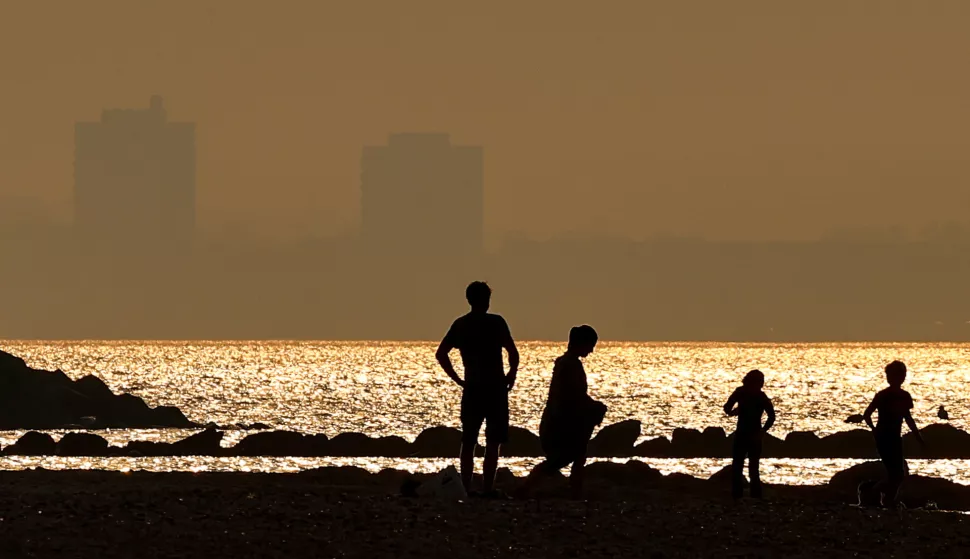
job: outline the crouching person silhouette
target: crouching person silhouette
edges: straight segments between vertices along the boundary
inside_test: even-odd
[[[725,413],[730,416],[737,416],[737,425],[733,447],[732,476],[732,494],[735,499],[743,497],[743,473],[745,457],[748,461],[751,493],[752,498],[762,498],[759,463],[762,450],[762,436],[775,423],[775,413],[772,402],[762,390],[765,382],[764,374],[758,370],[753,370],[746,374],[741,385],[733,392],[724,406]],[[761,419],[766,413],[768,418],[762,427]]]
[[[517,497],[528,497],[542,477],[552,474],[571,464],[570,483],[573,496],[577,498],[582,495],[583,471],[587,456],[587,446],[595,427],[603,421],[608,407],[589,396],[586,373],[581,359],[592,353],[598,340],[597,332],[587,324],[570,329],[567,351],[556,360],[546,404],[540,424],[540,439],[545,459],[533,469],[517,493]]]

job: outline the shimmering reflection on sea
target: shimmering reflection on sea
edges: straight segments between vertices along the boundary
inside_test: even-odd
[[[277,428],[333,434],[350,430],[376,435],[399,435],[412,439],[424,428],[435,425],[456,425],[460,392],[435,365],[433,343],[361,342],[72,342],[12,341],[0,343],[0,349],[22,356],[35,368],[61,369],[74,378],[93,373],[104,379],[112,389],[137,394],[153,405],[178,405],[192,420],[222,424],[262,422]],[[808,430],[823,434],[851,428],[842,421],[848,414],[861,412],[874,392],[884,385],[882,366],[892,359],[903,359],[912,370],[907,386],[917,403],[914,415],[920,424],[934,423],[937,405],[947,405],[954,425],[966,430],[970,373],[970,344],[820,344],[602,343],[587,361],[591,394],[610,405],[607,423],[630,418],[642,420],[644,436],[669,435],[674,428],[719,425],[730,431],[732,422],[721,413],[721,405],[746,371],[757,366],[767,374],[767,390],[780,414],[775,434],[781,436],[792,430]],[[522,369],[511,401],[513,422],[536,431],[554,359],[564,350],[563,343],[521,343]],[[135,434],[115,431],[108,439],[153,438],[170,441],[186,433],[160,432]]]
[[[456,459],[430,459],[363,457],[341,458],[257,457],[113,457],[109,458],[89,457],[19,457],[0,457],[0,470],[18,470],[36,468],[52,470],[79,470],[90,469],[127,472],[131,471],[252,472],[293,473],[324,466],[356,466],[374,473],[386,468],[426,473],[439,471],[449,465],[455,465]],[[762,480],[767,483],[793,485],[824,485],[836,473],[862,461],[846,459],[797,460],[791,459],[767,459],[762,462]],[[645,458],[641,460],[665,474],[677,472],[705,479],[730,463],[728,459],[663,459]],[[926,476],[941,477],[969,486],[968,460],[910,460],[909,465],[912,473]],[[534,458],[505,458],[501,464],[518,476],[525,476],[539,460]],[[627,459],[611,459],[615,462],[625,462]],[[568,468],[563,473],[568,475]]]

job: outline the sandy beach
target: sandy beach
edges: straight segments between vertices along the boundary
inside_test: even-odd
[[[889,511],[856,508],[848,503],[851,495],[822,488],[767,487],[766,501],[731,501],[720,481],[670,479],[662,485],[625,483],[611,472],[592,472],[585,501],[568,500],[559,495],[560,480],[552,480],[537,499],[449,501],[403,497],[398,490],[407,473],[391,471],[371,475],[352,468],[335,468],[302,474],[54,472],[0,472],[0,557],[677,557],[850,557],[961,556],[970,542],[970,519],[960,513],[921,510]],[[516,481],[504,473],[499,484],[509,489]]]

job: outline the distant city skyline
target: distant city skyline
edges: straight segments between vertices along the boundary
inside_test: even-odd
[[[970,44],[968,7],[958,3],[914,5],[900,0],[850,6],[831,0],[786,5],[756,0],[739,7],[709,0],[686,4],[618,0],[607,10],[593,10],[582,2],[493,3],[477,12],[433,3],[407,7],[387,0],[362,5],[293,0],[284,8],[255,4],[228,10],[215,0],[171,1],[165,10],[113,0],[59,7],[57,23],[39,3],[19,3],[8,8],[0,41],[4,86],[0,92],[0,196],[37,195],[65,222],[72,195],[72,122],[97,120],[101,107],[137,107],[155,91],[164,95],[172,119],[198,122],[197,222],[203,235],[289,239],[338,235],[360,227],[359,160],[361,146],[384,143],[388,133],[448,131],[455,143],[487,147],[486,243],[493,248],[506,236],[545,238],[574,234],[637,238],[693,236],[719,240],[810,240],[841,227],[922,226],[963,220],[970,205],[970,168],[965,163],[970,125],[970,78],[958,71]]]
[[[196,174],[195,123],[169,122],[161,96],[155,95],[150,98],[148,109],[105,109],[99,122],[80,122],[75,125],[75,167],[74,226],[80,237],[86,244],[101,245],[105,248],[123,246],[146,250],[162,248],[187,249],[194,237],[196,216]]]

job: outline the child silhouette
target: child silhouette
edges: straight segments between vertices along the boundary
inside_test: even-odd
[[[874,433],[877,450],[887,470],[887,480],[877,486],[881,492],[883,506],[895,506],[899,488],[908,470],[903,453],[901,430],[904,420],[921,445],[925,445],[911,412],[914,406],[911,395],[900,386],[906,381],[907,370],[906,365],[900,361],[893,361],[885,367],[886,378],[889,386],[877,393],[865,411],[864,416],[865,422]],[[873,426],[872,417],[873,411],[878,411],[878,423]]]
[[[743,497],[743,471],[745,458],[748,458],[751,497],[762,498],[759,464],[762,448],[762,435],[774,424],[775,414],[772,402],[762,390],[765,382],[764,374],[758,370],[752,370],[746,374],[741,385],[733,392],[724,406],[726,415],[738,417],[733,448],[732,475],[732,494],[735,499]],[[761,420],[766,413],[768,418],[762,427]]]

